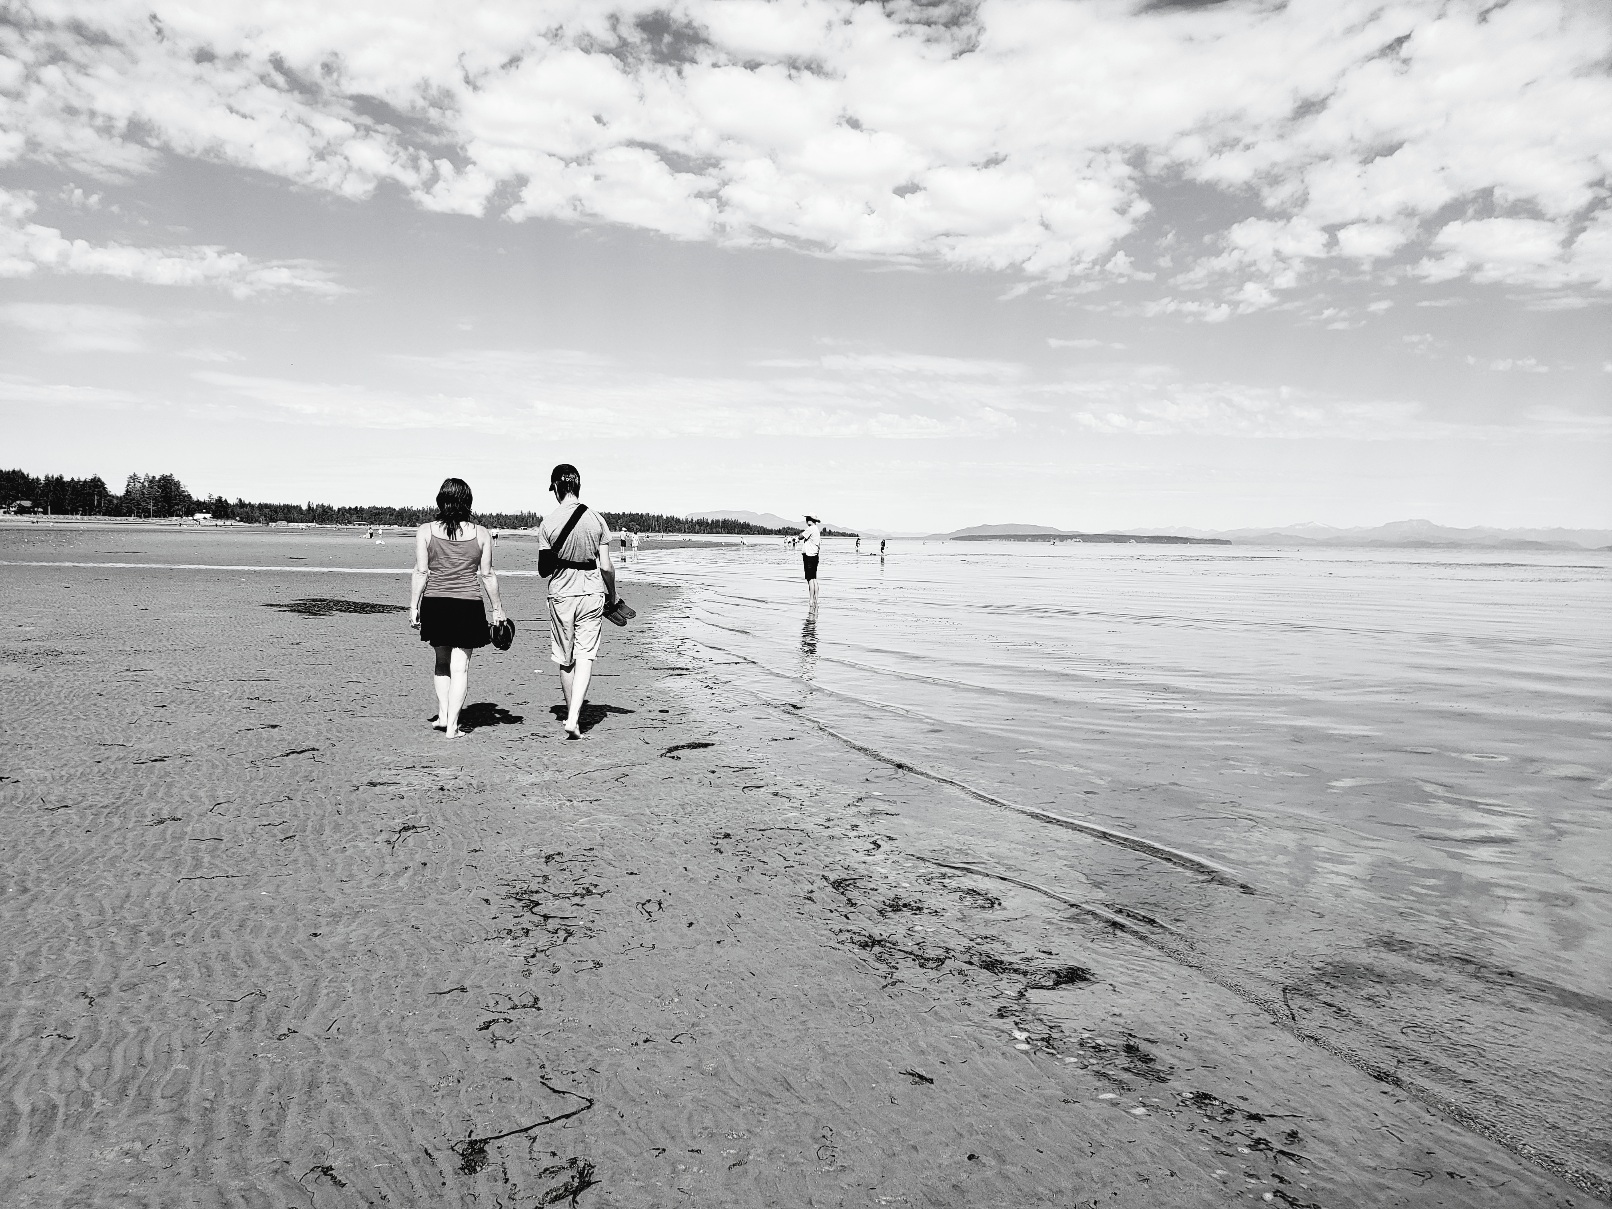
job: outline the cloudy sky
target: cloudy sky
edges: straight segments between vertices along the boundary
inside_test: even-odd
[[[1458,524],[1612,526],[1612,7],[1600,0],[1146,3],[1130,0],[549,2],[18,0],[0,32],[0,463],[42,473],[176,472],[194,492],[294,501],[421,503],[446,473],[468,478],[484,508],[541,507],[550,464],[576,461],[597,505],[663,511],[751,508],[909,531],[1016,520],[1080,528],[1381,522],[1414,516]]]

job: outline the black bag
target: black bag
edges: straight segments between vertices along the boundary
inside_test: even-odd
[[[507,617],[490,627],[491,640],[494,647],[501,651],[506,651],[511,648],[515,634],[515,627],[513,621]]]
[[[586,505],[579,503],[577,507],[549,548],[538,550],[538,572],[542,578],[551,578],[560,567],[561,562],[558,552],[586,510]]]

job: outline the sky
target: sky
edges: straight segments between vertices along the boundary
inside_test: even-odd
[[[1612,6],[1596,0],[1146,3],[1135,0],[537,2],[41,0],[8,4],[0,29],[0,466],[80,476],[175,472],[194,493],[290,502],[428,504],[443,476],[465,477],[484,510],[542,509],[550,466],[573,461],[596,507],[673,513],[744,508],[907,532],[1016,521],[1080,529],[1376,524],[1412,517],[1456,525],[1612,527]]]

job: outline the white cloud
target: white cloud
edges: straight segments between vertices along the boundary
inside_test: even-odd
[[[1071,348],[1085,350],[1101,348],[1116,349],[1123,349],[1127,347],[1124,343],[1116,342],[1107,342],[1091,338],[1062,339],[1050,336],[1047,340],[1048,346],[1054,348]]]
[[[1419,272],[1433,282],[1471,273],[1479,280],[1506,280],[1519,273],[1532,273],[1558,259],[1562,251],[1562,236],[1556,225],[1543,219],[1492,218],[1480,220],[1450,222],[1432,240],[1437,256],[1424,261],[1419,267]]]
[[[624,365],[594,355],[563,351],[533,354],[470,350],[447,355],[395,357],[389,363],[397,384],[390,388],[203,370],[193,376],[207,389],[207,408],[342,428],[470,431],[502,439],[586,440],[608,432],[637,439],[786,437],[855,440],[879,438],[984,440],[1003,437],[1033,445],[1092,433],[1276,439],[1419,440],[1451,438],[1510,439],[1526,428],[1476,425],[1429,418],[1418,404],[1395,400],[1347,398],[1291,388],[1196,380],[1170,365],[1112,360],[1073,366],[1053,378],[1039,377],[1016,363],[872,353],[753,364],[738,373],[676,373]]]
[[[465,429],[501,436],[585,439],[613,430],[639,438],[775,436],[853,438],[989,437],[1014,432],[1013,391],[965,370],[956,378],[933,376],[914,383],[893,364],[876,373],[876,361],[827,367],[816,362],[754,377],[701,377],[634,370],[575,353],[532,355],[486,350],[442,356],[398,358],[412,385],[391,391],[339,383],[313,383],[204,371],[194,376],[229,399],[267,405],[269,414],[342,427],[375,428]]]
[[[1403,228],[1391,224],[1362,222],[1350,224],[1340,228],[1335,232],[1340,254],[1349,258],[1370,261],[1389,257],[1407,242],[1408,234]]]
[[[76,384],[43,382],[27,376],[11,374],[0,374],[0,402],[27,404],[33,406],[68,405],[83,405],[118,408],[131,405],[148,405],[153,402],[149,397],[135,392]]]
[[[71,304],[14,303],[0,307],[0,321],[37,334],[42,348],[55,352],[105,351],[110,352],[137,352],[144,348],[143,331],[148,324],[146,317],[135,312],[106,306]]]
[[[240,298],[276,291],[291,290],[330,295],[343,291],[319,267],[304,261],[263,262],[214,246],[143,247],[114,243],[96,244],[64,236],[60,230],[30,221],[37,205],[25,195],[0,188],[0,277],[25,278],[41,271],[76,275],[96,275],[160,285],[214,285]]]
[[[1551,373],[1551,366],[1538,362],[1534,357],[1509,358],[1485,360],[1469,355],[1465,359],[1467,364],[1498,372],[1514,371],[1541,374]]]
[[[922,257],[971,268],[1011,269],[1050,279],[1135,275],[1153,237],[1153,183],[1182,174],[1264,214],[1230,226],[1198,283],[1216,296],[1175,312],[1213,318],[1263,306],[1337,262],[1370,270],[1427,248],[1420,272],[1555,288],[1612,288],[1605,181],[1612,162],[1612,84],[1600,68],[1612,46],[1612,20],[1603,7],[1551,0],[1484,8],[1420,0],[1389,6],[1356,0],[1148,9],[1117,1],[996,0],[976,6],[860,5],[847,0],[502,1],[446,8],[421,0],[256,6],[36,0],[29,18],[0,33],[0,161],[27,157],[115,177],[153,170],[163,151],[236,163],[356,199],[392,181],[429,209],[482,214],[495,196],[518,196],[508,215],[628,223],[684,239],[793,244],[849,257]]]

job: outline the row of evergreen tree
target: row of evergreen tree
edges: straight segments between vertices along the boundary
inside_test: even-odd
[[[165,517],[186,516],[206,510],[208,501],[196,501],[173,474],[151,475],[130,474],[122,494],[111,491],[100,475],[82,479],[53,475],[35,477],[21,470],[0,470],[0,509],[23,505],[31,512],[56,515]]]
[[[248,502],[239,498],[232,502],[220,496],[194,497],[173,474],[150,475],[130,474],[121,494],[113,493],[98,475],[83,480],[56,476],[34,477],[19,469],[0,471],[0,508],[8,509],[26,502],[30,511],[41,514],[119,517],[175,518],[205,513],[216,519],[251,524],[287,522],[333,525],[385,525],[411,527],[431,519],[436,513],[430,508]],[[794,529],[769,529],[734,520],[701,520],[664,514],[633,512],[606,512],[605,517],[612,529],[644,533],[669,533],[774,536],[793,535]],[[477,521],[495,528],[534,528],[542,519],[540,512],[478,513]]]

